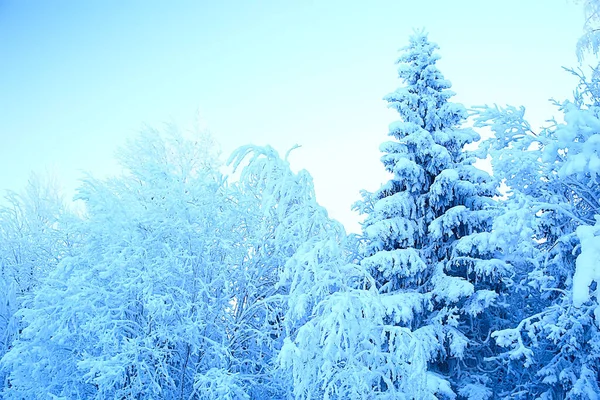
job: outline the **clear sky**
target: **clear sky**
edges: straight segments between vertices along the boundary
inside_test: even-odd
[[[457,93],[455,99],[469,106],[489,103],[525,105],[534,124],[539,124],[554,111],[547,98],[567,99],[575,82],[560,66],[576,66],[575,43],[582,31],[583,13],[581,6],[567,0],[446,0],[198,1],[57,1],[0,0],[0,189],[20,190],[32,171],[52,170],[59,178],[70,197],[84,170],[99,176],[115,173],[114,151],[146,124],[157,127],[174,121],[185,127],[194,121],[198,110],[205,124],[221,144],[225,157],[240,144],[270,144],[283,153],[295,143],[303,145],[289,157],[295,169],[305,168],[314,176],[318,201],[351,230],[358,230],[357,217],[349,208],[361,189],[375,190],[387,178],[379,161],[378,145],[387,138],[387,125],[397,118],[381,98],[399,86],[394,62],[413,28],[425,27],[441,48],[440,68]]]

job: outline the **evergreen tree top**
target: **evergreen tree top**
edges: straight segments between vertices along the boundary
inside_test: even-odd
[[[440,130],[456,128],[467,116],[467,110],[461,105],[449,103],[449,99],[456,94],[450,90],[451,82],[446,80],[436,64],[440,57],[436,52],[439,48],[437,44],[429,41],[428,34],[423,31],[417,31],[409,38],[409,45],[401,49],[402,54],[397,61],[399,77],[405,86],[398,89],[383,98],[389,103],[389,107],[396,109],[404,122],[432,132]]]

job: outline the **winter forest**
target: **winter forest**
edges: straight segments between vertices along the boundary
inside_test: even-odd
[[[0,211],[0,399],[600,399],[600,69],[592,68],[600,49],[600,1],[585,1],[584,35],[573,47],[582,62],[580,68],[565,70],[579,79],[571,99],[553,101],[560,116],[549,120],[543,129],[531,128],[520,105],[466,107],[453,101],[451,82],[436,65],[443,51],[425,31],[416,30],[398,56],[399,87],[384,98],[399,117],[389,127],[389,140],[380,145],[381,161],[390,178],[374,192],[364,191],[353,209],[364,217],[361,234],[350,234],[318,204],[310,173],[292,171],[287,156],[269,147],[243,146],[222,160],[210,135],[148,129],[118,152],[123,174],[108,179],[84,178],[75,199],[85,207],[75,208],[48,181],[31,179],[23,193],[8,193]],[[492,163],[489,173],[473,165],[482,158]]]

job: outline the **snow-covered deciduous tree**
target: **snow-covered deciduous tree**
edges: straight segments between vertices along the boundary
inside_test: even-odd
[[[457,392],[466,398],[489,398],[491,394],[486,377],[478,371],[482,366],[487,344],[485,340],[495,322],[486,317],[487,309],[500,307],[498,299],[510,272],[509,264],[495,258],[497,249],[490,232],[495,211],[493,197],[497,192],[495,181],[486,173],[473,167],[474,158],[463,146],[480,138],[472,129],[460,128],[468,114],[464,106],[448,101],[455,94],[449,90],[451,86],[436,66],[439,57],[436,53],[437,45],[429,41],[426,34],[418,32],[411,36],[409,44],[399,59],[399,75],[405,86],[386,96],[389,106],[399,112],[401,120],[391,124],[389,134],[394,140],[382,144],[380,148],[384,154],[381,159],[387,171],[393,174],[393,178],[374,193],[365,193],[363,201],[357,205],[359,211],[368,215],[362,227],[366,246],[361,264],[374,278],[379,300],[385,305],[383,320],[387,327],[382,333],[385,338],[380,358],[380,363],[392,363],[400,357],[408,370],[382,377],[379,384],[381,391],[401,391],[409,398],[454,398]],[[415,368],[421,368],[421,378],[412,381],[408,376],[419,376]]]
[[[194,382],[211,368],[225,365],[228,358],[223,317],[230,305],[231,297],[227,266],[237,254],[230,251],[226,233],[219,232],[219,176],[215,173],[214,162],[202,145],[175,136],[166,142],[155,133],[148,133],[139,140],[132,142],[122,155],[121,160],[127,171],[123,177],[102,181],[90,178],[80,188],[78,197],[86,203],[86,219],[73,230],[83,238],[82,244],[51,273],[46,283],[34,296],[31,307],[21,311],[26,326],[11,350],[3,359],[3,365],[9,369],[9,382],[4,394],[6,398],[36,398],[46,396],[69,398],[170,398],[188,397],[195,389]]]
[[[522,299],[521,309],[526,314],[516,319],[513,326],[493,334],[496,342],[508,350],[494,359],[502,361],[509,375],[501,393],[508,398],[524,398],[532,395],[544,399],[596,399],[600,394],[598,361],[600,357],[600,339],[597,290],[597,217],[600,213],[600,180],[600,102],[597,73],[590,80],[572,70],[581,79],[573,100],[559,104],[564,120],[563,124],[556,122],[536,135],[523,118],[523,109],[491,107],[480,108],[476,125],[491,127],[496,137],[487,143],[493,160],[495,174],[506,181],[513,194],[505,203],[508,210],[521,203],[519,225],[528,227],[525,235],[518,236],[519,252],[527,265],[522,274],[521,284],[514,287],[513,296]]]
[[[284,344],[279,355],[279,360],[282,371],[290,373],[294,398],[303,399],[318,398],[337,399],[373,398],[379,391],[373,388],[385,374],[378,372],[380,361],[374,353],[379,354],[381,333],[381,326],[375,326],[377,320],[381,321],[382,305],[371,301],[375,293],[361,290],[361,281],[366,278],[358,266],[352,263],[354,240],[347,236],[342,226],[328,217],[325,209],[318,205],[311,194],[310,201],[304,201],[302,213],[295,223],[306,236],[304,242],[286,262],[279,286],[285,289],[287,301],[284,317],[285,337]]]
[[[55,181],[49,178],[32,175],[23,193],[8,192],[0,209],[0,359],[12,346],[12,342],[22,327],[16,311],[22,307],[28,307],[29,302],[49,272],[55,268],[61,259],[68,255],[75,243],[74,238],[70,236],[68,227],[75,219],[74,215],[69,211],[60,195],[60,191]],[[2,372],[0,374],[0,388],[4,381]]]
[[[305,170],[295,174],[271,147],[243,146],[231,156],[230,163],[241,169],[238,180],[229,184],[219,171],[219,161],[205,135],[187,137],[175,130],[166,135],[150,130],[129,144],[119,155],[125,174],[108,180],[86,179],[79,190],[79,198],[85,202],[86,215],[67,230],[69,236],[78,237],[78,243],[56,260],[58,264],[18,313],[23,319],[23,329],[1,362],[7,377],[3,398],[78,398],[201,399],[282,398],[294,396],[290,372],[280,368],[275,361],[287,335],[294,335],[323,296],[339,286],[334,275],[321,266],[321,257],[326,255],[333,264],[348,254],[340,244],[347,240],[344,230],[316,203],[312,178]]]
[[[278,367],[275,359],[286,337],[294,334],[298,325],[306,320],[315,304],[330,287],[337,284],[326,268],[322,255],[328,255],[329,249],[345,239],[345,233],[341,225],[329,218],[326,212],[316,201],[312,177],[304,170],[294,173],[287,160],[290,152],[282,159],[272,147],[243,146],[231,155],[230,162],[236,169],[245,162],[238,181],[231,185],[229,193],[239,209],[243,228],[243,242],[247,249],[248,257],[246,269],[253,272],[246,277],[248,286],[238,295],[242,302],[236,302],[236,324],[240,318],[252,321],[254,328],[252,337],[257,338],[262,350],[263,358],[241,357],[240,360],[255,359],[257,363],[254,370],[255,376],[262,376],[265,384],[262,392],[255,390],[252,398],[284,398],[292,395],[294,390],[289,372]],[[334,257],[342,257],[343,253],[337,252]]]
[[[596,0],[582,0],[585,16],[585,20],[583,28],[585,33],[578,39],[576,49],[577,56],[581,62],[587,53],[590,53],[596,56],[600,51],[600,1]]]

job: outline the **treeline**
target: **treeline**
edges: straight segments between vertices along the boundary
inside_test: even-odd
[[[424,32],[415,32],[397,62],[403,86],[384,98],[401,118],[389,127],[390,140],[381,145],[382,163],[392,178],[373,193],[364,192],[354,208],[365,217],[361,235],[349,235],[317,202],[309,173],[292,171],[287,160],[270,147],[245,146],[234,152],[226,163],[236,172],[227,177],[209,136],[149,131],[129,143],[119,155],[124,174],[105,180],[87,177],[75,197],[86,205],[83,212],[74,212],[47,181],[31,181],[23,194],[9,193],[0,212],[0,394],[5,399],[594,399],[600,398],[600,99],[600,76],[594,68],[589,79],[576,70],[579,81],[572,100],[556,103],[562,118],[535,132],[524,118],[524,108],[488,106],[470,110],[452,101],[451,84],[437,68],[437,47]],[[600,39],[591,24],[597,19],[597,5],[589,1],[586,34],[577,49],[597,51]],[[490,157],[494,175],[474,167],[475,160]],[[484,141],[476,131],[488,128],[494,135]],[[466,145],[478,142],[477,150],[465,150]],[[509,191],[500,193],[501,182]]]

